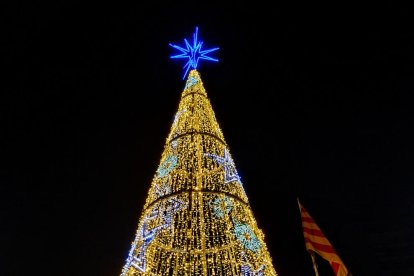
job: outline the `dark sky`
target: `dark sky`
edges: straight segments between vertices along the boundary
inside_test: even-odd
[[[411,12],[407,7],[350,5],[346,2],[328,5],[310,2],[306,5],[274,3],[275,7],[237,3],[232,6],[201,4],[143,4],[137,1],[122,5],[115,1],[90,4],[72,1],[57,1],[46,4],[18,3],[3,10],[2,63],[8,71],[3,75],[1,94],[2,158],[4,162],[0,169],[0,275],[118,275],[128,253],[151,180],[157,168],[183,86],[181,63],[170,60],[169,42],[181,44],[183,37],[189,37],[197,25],[206,46],[219,46],[220,64],[200,64],[200,73],[242,179],[258,224],[262,228],[277,271],[283,276],[307,276],[313,273],[309,256],[305,250],[296,198],[300,198],[354,275],[414,275],[414,173],[414,119],[414,32],[410,24]],[[319,259],[321,276],[332,275],[327,264]]]

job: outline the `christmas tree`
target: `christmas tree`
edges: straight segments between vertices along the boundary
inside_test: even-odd
[[[207,55],[217,49],[202,50],[203,43],[198,41],[196,28],[192,45],[185,40],[186,48],[169,44],[182,53],[171,57],[188,59],[185,68],[184,77],[188,74],[177,112],[164,148],[159,166],[153,179],[140,220],[136,236],[121,275],[125,276],[142,275],[276,275],[271,259],[264,242],[264,235],[257,225],[228,147],[217,121],[199,74],[196,70],[199,60],[217,60]]]

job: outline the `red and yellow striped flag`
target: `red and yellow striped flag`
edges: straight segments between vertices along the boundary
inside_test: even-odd
[[[316,253],[329,262],[331,266],[334,271],[336,276],[345,276],[350,275],[347,269],[342,261],[330,243],[321,230],[310,215],[298,200],[301,216],[303,230],[306,248],[308,251],[312,251]]]

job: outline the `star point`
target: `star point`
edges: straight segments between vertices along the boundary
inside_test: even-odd
[[[213,48],[204,50],[202,50],[203,45],[203,41],[198,41],[198,28],[197,26],[193,35],[193,42],[189,43],[187,39],[184,38],[185,48],[171,43],[169,45],[181,53],[170,56],[170,58],[175,59],[187,59],[187,61],[183,68],[185,71],[183,76],[183,80],[190,69],[197,69],[200,60],[206,60],[215,62],[219,62],[217,58],[214,58],[208,55],[209,54],[220,49],[217,47]]]

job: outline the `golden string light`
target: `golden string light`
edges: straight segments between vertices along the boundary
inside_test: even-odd
[[[271,258],[264,242],[264,235],[257,225],[253,215],[240,179],[221,130],[216,119],[199,74],[196,70],[192,70],[189,74],[170,133],[167,139],[158,169],[155,173],[139,223],[137,232],[121,276],[146,275],[277,275],[273,267]]]

